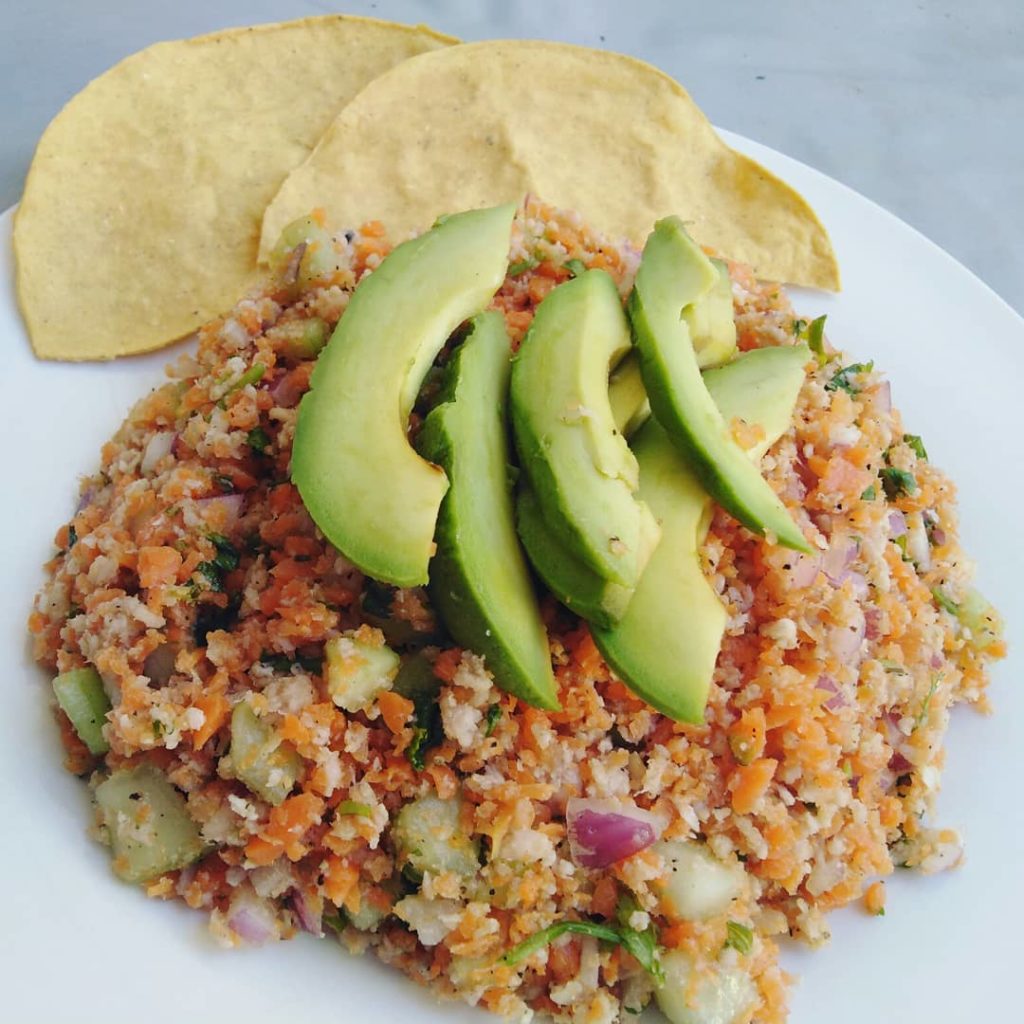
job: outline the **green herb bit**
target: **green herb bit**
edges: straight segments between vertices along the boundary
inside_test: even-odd
[[[854,384],[850,378],[858,374],[871,372],[874,366],[873,361],[866,363],[854,363],[839,370],[825,386],[825,391],[833,391],[842,390],[851,395],[857,395],[861,389]]]
[[[256,427],[249,431],[247,435],[247,444],[258,453],[263,454],[271,443],[271,439],[265,430],[261,427]]]
[[[485,737],[489,737],[492,733],[500,720],[502,716],[502,709],[500,704],[494,703],[488,709],[486,715]]]
[[[336,814],[343,815],[355,815],[365,817],[372,817],[372,810],[369,805],[351,800],[344,800],[337,805]]]
[[[803,337],[808,325],[807,321],[802,319],[794,319],[792,326],[791,331],[794,336],[798,338]]]
[[[874,916],[884,917],[886,913],[884,905],[883,907],[879,907],[875,912],[874,910]]]
[[[742,955],[748,955],[753,949],[753,933],[752,929],[738,922],[731,920],[727,924],[727,931],[726,946],[733,948]]]
[[[629,923],[632,916],[640,907],[632,893],[624,893],[617,902],[616,919],[619,925],[619,939],[621,946],[634,957],[641,966],[653,976],[660,987],[664,982],[665,978],[659,955],[659,938],[657,930],[652,921],[644,931],[635,930]]]
[[[880,471],[880,476],[886,497],[892,501],[903,495],[913,495],[917,489],[917,483],[913,473],[890,466],[885,466]]]
[[[894,544],[898,547],[901,553],[901,557],[904,562],[908,562],[912,561],[907,549],[908,539],[905,534],[893,539]]]
[[[228,389],[225,394],[230,394],[246,386],[257,383],[261,380],[267,370],[264,365],[259,363],[255,363],[248,369],[242,373]]]
[[[921,437],[917,435],[907,434],[903,434],[903,442],[909,446],[915,453],[919,459],[928,460],[927,452]]]
[[[539,261],[531,256],[509,265],[508,272],[508,276],[515,277],[535,268],[539,265]]]
[[[954,616],[958,615],[960,610],[960,606],[950,598],[939,588],[935,587],[931,591],[933,598],[938,606]]]
[[[608,926],[586,921],[559,921],[543,929],[514,946],[502,959],[502,963],[513,967],[565,934],[570,933],[592,936],[616,944],[620,944],[620,935],[616,930]]]
[[[861,500],[870,501],[874,501],[877,496],[877,489],[873,483],[860,494]]]
[[[582,260],[574,258],[566,261],[563,265],[570,273],[574,279],[587,271],[587,267]]]
[[[239,553],[229,539],[223,535],[211,532],[208,536],[218,552],[213,560],[214,564],[224,571],[230,571],[236,569],[239,564]]]
[[[926,720],[930,704],[939,684],[939,673],[933,674],[931,683],[928,692],[925,697],[920,710],[915,719],[914,729],[919,728]]]
[[[231,477],[223,474],[215,474],[213,477],[214,484],[224,493],[232,493],[234,490],[234,482]]]
[[[828,356],[824,348],[824,328],[827,316],[823,315],[814,319],[807,328],[806,337],[808,345],[818,362],[819,366],[824,366],[828,361]]]
[[[68,525],[68,536],[67,549],[74,547],[77,542],[77,532],[73,523]]]
[[[197,571],[207,580],[207,589],[216,592],[223,592],[223,587],[222,570],[215,562],[207,561],[197,564]]]
[[[879,663],[887,673],[906,675],[907,671],[904,666],[899,663],[898,662],[886,659],[879,659]]]
[[[322,916],[322,923],[336,933],[342,932],[346,926],[346,921],[344,917],[341,913],[324,913]]]

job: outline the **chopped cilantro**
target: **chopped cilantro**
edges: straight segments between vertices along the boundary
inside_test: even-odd
[[[884,905],[873,912],[875,916],[884,917],[886,912]]]
[[[366,817],[372,816],[372,810],[369,805],[351,800],[344,800],[339,803],[336,809],[336,814],[345,815],[354,815]]]
[[[928,460],[927,452],[920,436],[909,434],[903,434],[903,442],[909,446],[915,453],[919,459]]]
[[[923,724],[927,716],[931,700],[937,689],[939,681],[939,674],[933,674],[931,683],[928,692],[923,700],[921,708],[916,717],[914,728],[917,729]]]
[[[247,435],[247,444],[255,451],[262,454],[270,444],[271,440],[269,436],[262,427],[256,427],[249,431]]]
[[[272,668],[280,675],[289,674],[294,666],[298,665],[303,671],[315,674],[321,674],[323,667],[322,658],[315,657],[299,656],[292,658],[286,655],[265,651],[260,655],[260,662]]]
[[[867,373],[873,371],[873,362],[868,363],[855,363],[841,369],[834,374],[832,378],[825,386],[825,391],[833,391],[842,390],[851,395],[859,394],[860,389],[851,381],[850,377],[863,373]]]
[[[485,738],[491,735],[502,716],[502,710],[500,704],[494,703],[488,709],[486,715],[486,719]]]
[[[413,730],[413,739],[408,748],[407,753],[410,763],[415,770],[424,771],[426,754],[443,740],[443,730],[441,722],[440,710],[435,693],[423,693],[414,697],[414,703],[416,724]]]
[[[917,483],[913,473],[891,466],[885,466],[879,471],[884,491],[888,499],[892,501],[903,495],[913,495],[917,489]]]
[[[912,560],[907,551],[908,539],[906,535],[901,535],[901,536],[894,538],[893,541],[900,551],[903,562],[910,562]]]
[[[877,488],[873,483],[861,493],[861,499],[867,501],[875,501],[877,494]]]
[[[819,366],[825,365],[828,361],[828,356],[824,349],[824,328],[827,317],[823,315],[814,319],[807,328],[806,337],[808,345],[818,362]]]
[[[753,947],[753,930],[738,922],[731,920],[727,924],[727,931],[726,946],[731,947],[743,955],[748,955]]]
[[[562,265],[569,271],[573,278],[579,277],[581,274],[585,273],[588,269],[581,259],[569,259]]]
[[[380,618],[386,618],[391,616],[394,593],[394,589],[390,586],[368,578],[365,583],[361,601],[363,611],[368,615]]]
[[[619,903],[617,910],[618,927],[587,921],[559,921],[537,932],[512,948],[502,959],[503,964],[514,966],[563,935],[569,933],[582,934],[622,946],[653,976],[657,984],[661,985],[664,981],[664,973],[660,961],[657,935],[653,925],[641,932],[629,926],[627,922],[637,905],[631,897],[624,897]]]
[[[938,606],[953,615],[958,615],[960,610],[959,605],[950,598],[939,588],[935,587],[931,591],[933,598]]]
[[[509,265],[507,275],[511,277],[516,277],[528,271],[533,269],[539,265],[539,261],[532,257],[528,257]]]
[[[205,561],[197,565],[197,571],[206,579],[207,585],[206,589],[216,592],[223,592],[223,583],[221,566],[212,561]]]
[[[792,334],[796,337],[801,337],[804,333],[807,327],[807,321],[800,319],[794,319],[792,326]]]
[[[213,560],[213,564],[225,571],[235,570],[239,564],[239,555],[237,550],[225,536],[215,533],[210,533],[209,538],[216,548],[217,553]]]

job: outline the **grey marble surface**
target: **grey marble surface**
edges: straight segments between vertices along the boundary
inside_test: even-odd
[[[344,4],[305,0],[1,0],[0,5],[0,95],[4,96],[0,156],[0,210],[17,201],[37,137],[62,104],[90,79],[127,54],[157,40],[192,35],[217,28],[340,10],[426,24],[470,40],[502,36],[549,38],[615,49],[649,60],[681,80],[713,121],[806,162],[890,209],[965,264],[1019,311],[1024,311],[1024,9],[1021,0],[974,0],[971,4],[926,0],[699,0],[632,0],[624,3],[539,0],[350,0]]]

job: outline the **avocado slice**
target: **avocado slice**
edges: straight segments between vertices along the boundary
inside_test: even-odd
[[[637,462],[614,422],[608,394],[608,372],[630,348],[629,328],[614,280],[602,270],[590,270],[552,290],[540,304],[513,364],[510,395],[514,436],[522,467],[537,498],[544,517],[558,541],[605,580],[628,587],[634,586],[643,570],[645,550],[640,538],[658,531],[649,510],[637,497]]]
[[[320,355],[311,379],[311,388],[300,403],[292,456],[292,477],[313,520],[330,542],[367,575],[403,587],[425,584],[439,507],[449,484],[443,470],[419,457],[407,439],[408,417],[425,374],[453,329],[486,306],[504,278],[514,205],[451,215],[426,233],[397,247],[356,289],[332,337]]]
[[[684,308],[683,318],[690,330],[690,337],[700,370],[720,365],[731,359],[735,352],[737,335],[734,317],[731,280],[724,260],[710,259],[718,279],[700,298]],[[626,355],[610,376],[610,401],[617,428],[628,438],[645,423],[651,411],[642,378],[638,354],[634,351]]]
[[[440,399],[424,421],[417,443],[421,453],[446,469],[451,485],[441,504],[436,535],[437,550],[430,564],[430,599],[457,643],[483,655],[498,685],[531,704],[548,709],[559,709],[546,631],[541,620],[530,574],[516,535],[508,466],[510,450],[506,422],[506,398],[511,367],[509,344],[501,314],[489,311],[473,319],[470,333],[457,350],[447,368]]]
[[[701,723],[726,621],[726,613],[701,568],[699,554],[710,520],[712,503],[702,485],[658,421],[651,418],[632,440],[640,467],[640,492],[662,524],[662,540],[651,558],[620,623],[610,628],[591,626],[592,637],[608,663],[637,694],[661,712],[676,720]],[[758,459],[788,428],[810,354],[806,344],[750,351],[723,367],[705,372],[704,379],[716,407],[727,421],[738,417],[763,429],[763,436],[745,457]]]
[[[698,268],[706,268],[706,274],[718,277],[712,264],[687,234],[679,218],[671,217],[659,221],[647,242],[628,305],[635,341],[640,353],[642,376],[655,417],[692,467],[706,490],[728,511],[750,529],[763,535],[772,534],[782,545],[809,553],[810,547],[778,497],[730,434],[729,418],[720,412],[702,379],[686,322],[680,313],[696,299],[692,283],[707,280]]]

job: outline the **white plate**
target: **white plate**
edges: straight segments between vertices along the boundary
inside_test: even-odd
[[[1018,468],[1024,379],[1024,321],[952,258],[879,207],[806,166],[727,132],[728,141],[766,164],[807,195],[832,234],[843,272],[844,292],[838,297],[798,291],[795,304],[808,317],[828,312],[830,338],[858,359],[874,358],[889,375],[908,428],[924,436],[932,460],[949,471],[960,488],[964,543],[980,565],[979,581],[1010,622],[1011,660],[997,666],[991,695],[998,714],[988,719],[963,709],[953,717],[945,787],[936,819],[966,832],[968,861],[960,871],[927,879],[904,872],[890,880],[887,916],[877,920],[854,908],[833,915],[833,942],[819,953],[786,948],[783,963],[802,977],[792,997],[792,1024],[888,1022],[940,1024],[1013,1019],[1024,913],[1024,818],[1019,804],[1024,690],[1017,683],[1023,608],[1019,521],[1024,492]],[[5,571],[0,597],[5,671],[0,720],[0,876],[4,887],[0,953],[3,1017],[21,1024],[202,1021],[307,1022],[385,1020],[485,1022],[487,1015],[455,1005],[438,1006],[414,985],[369,958],[351,959],[335,944],[306,938],[258,950],[225,953],[212,945],[201,914],[149,899],[111,876],[106,852],[84,835],[89,809],[83,785],[62,770],[58,737],[47,707],[46,679],[30,662],[24,624],[56,528],[74,512],[76,476],[96,467],[99,445],[111,435],[135,398],[158,379],[173,350],[100,366],[35,362],[16,309],[9,244],[0,254],[0,340],[7,364],[2,424],[8,463],[0,519]],[[0,217],[0,237],[10,238],[11,211]]]

